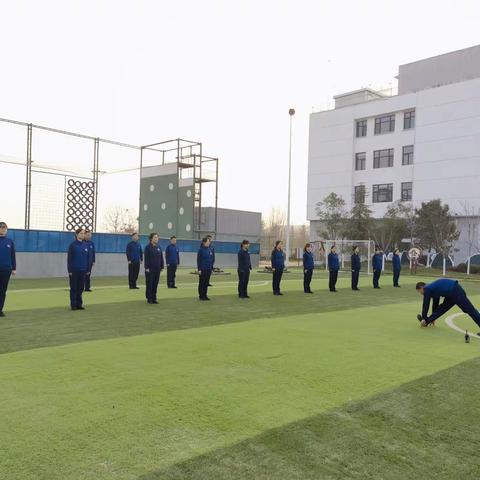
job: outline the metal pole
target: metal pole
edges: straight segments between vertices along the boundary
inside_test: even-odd
[[[31,181],[32,169],[32,137],[33,131],[32,124],[27,124],[27,147],[26,170],[26,178],[25,201],[25,230],[30,230],[31,208],[31,189],[32,185]]]
[[[62,230],[66,230],[66,213],[67,193],[67,177],[65,174],[64,179],[64,190],[63,209],[63,215],[62,226]]]
[[[216,239],[217,236],[218,216],[218,159],[216,159],[216,166],[215,187],[215,228],[214,233]]]
[[[371,248],[371,240],[369,240],[368,243],[367,264],[367,275],[370,275],[370,266]]]
[[[469,257],[467,261],[467,275],[470,275],[470,265],[471,257]]]
[[[142,185],[141,180],[142,180],[143,158],[143,146],[140,150],[139,169],[139,197],[138,201],[139,206],[138,213],[138,233],[140,233],[141,229],[141,219],[143,214],[141,213],[142,211],[142,206],[141,202],[142,198]]]
[[[288,189],[287,212],[287,217],[286,240],[286,267],[290,266],[289,265],[290,247],[290,215],[291,193],[291,168],[292,146],[292,120],[295,113],[295,109],[289,109],[290,121],[289,144],[289,155],[288,178]]]
[[[94,211],[93,218],[93,230],[95,233],[97,226],[97,214],[98,192],[99,165],[99,145],[100,141],[99,138],[95,138],[94,143],[94,164],[93,179],[94,187],[93,210]]]

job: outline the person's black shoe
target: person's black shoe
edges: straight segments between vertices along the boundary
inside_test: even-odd
[[[306,293],[313,294],[314,292],[310,290]]]
[[[76,308],[78,310],[85,310],[85,307],[81,306]]]
[[[377,286],[372,287],[375,289],[381,289],[381,287]]]
[[[205,297],[204,300],[208,301],[212,300],[208,297]]]
[[[477,336],[480,336],[480,332],[479,333],[478,331]]]
[[[251,297],[248,295],[246,295],[242,298],[248,299]]]
[[[132,289],[140,289],[140,287],[134,286],[136,287],[132,287]]]
[[[86,289],[83,291],[88,292],[92,292],[92,289]]]
[[[156,304],[160,303],[156,300],[152,301],[152,304]]]
[[[153,301],[147,300],[147,304],[153,304]]]
[[[72,305],[71,310],[73,311],[77,310],[77,307],[73,307]]]
[[[208,286],[209,287],[213,287],[213,285],[209,283]]]
[[[5,313],[2,311],[0,311],[0,317],[5,317]]]
[[[283,296],[284,294],[280,292],[278,292],[278,294],[279,296]]]
[[[333,289],[331,290],[330,291],[330,292],[335,293],[339,292],[337,291],[339,290]]]

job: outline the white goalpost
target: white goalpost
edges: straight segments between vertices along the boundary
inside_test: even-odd
[[[328,270],[328,266],[327,257],[330,252],[330,249],[334,244],[337,248],[337,253],[339,257],[342,269],[345,269],[346,264],[350,265],[350,258],[352,254],[354,245],[359,248],[359,253],[362,263],[367,262],[367,275],[371,275],[371,259],[375,249],[375,244],[373,240],[352,240],[348,239],[336,240],[327,240],[321,239],[316,241],[310,242],[312,244],[315,263],[319,265],[325,265],[325,269]]]

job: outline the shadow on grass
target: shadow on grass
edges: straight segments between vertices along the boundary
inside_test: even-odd
[[[362,401],[354,402],[329,412],[273,429],[233,445],[198,456],[164,469],[141,476],[138,480],[253,480],[388,479],[427,479],[444,480],[459,479],[466,480],[479,478],[480,423],[477,419],[480,359],[474,359]]]

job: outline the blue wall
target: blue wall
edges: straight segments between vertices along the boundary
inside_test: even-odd
[[[74,234],[69,232],[48,231],[38,230],[21,230],[9,229],[8,236],[14,241],[17,252],[47,252],[52,253],[67,252],[69,245],[74,239]],[[125,253],[126,246],[131,238],[128,234],[94,233],[92,240],[94,241],[97,253]],[[239,244],[235,242],[220,242],[214,241],[215,253],[237,253],[239,249]],[[178,239],[177,244],[181,252],[197,252],[200,244],[199,240],[182,240]],[[253,254],[259,254],[260,248],[260,244],[251,244],[250,251]],[[144,246],[148,244],[148,236],[142,235],[139,242]],[[169,240],[161,240],[160,243],[164,250],[169,243]]]

